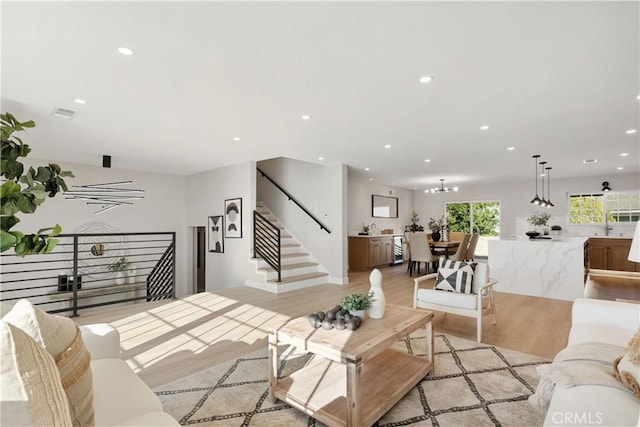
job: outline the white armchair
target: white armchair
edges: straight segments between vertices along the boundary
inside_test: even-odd
[[[414,300],[413,307],[477,318],[477,341],[481,343],[482,327],[482,316],[492,314],[492,324],[497,324],[493,288],[497,281],[489,277],[489,268],[487,263],[477,263],[473,277],[471,294],[444,291],[434,289],[436,281],[437,274],[430,274],[414,279]]]

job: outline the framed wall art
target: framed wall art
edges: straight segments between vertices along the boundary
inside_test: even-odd
[[[211,252],[224,253],[224,241],[223,237],[224,223],[224,215],[218,215],[216,216],[208,216],[208,251]]]
[[[236,198],[234,199],[229,199],[225,200],[225,217],[226,221],[225,234],[225,238],[242,238],[242,198]]]

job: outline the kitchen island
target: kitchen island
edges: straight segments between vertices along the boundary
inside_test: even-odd
[[[495,290],[501,292],[511,293],[567,300],[573,300],[584,296],[584,286],[588,264],[588,237],[555,237],[550,239],[503,238],[489,241],[488,260],[491,276],[498,280]]]

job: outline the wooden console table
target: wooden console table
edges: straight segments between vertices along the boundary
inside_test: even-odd
[[[366,319],[356,331],[313,329],[305,316],[293,319],[278,327],[271,329],[269,333],[269,395],[274,404],[278,398],[330,426],[371,426],[428,374],[433,371],[433,333],[432,324],[433,312],[387,304],[384,319]],[[278,378],[278,348],[279,344],[288,344],[314,354],[313,360],[305,367],[284,378]],[[427,352],[424,358],[394,350],[390,348],[395,342],[422,327],[426,327]]]

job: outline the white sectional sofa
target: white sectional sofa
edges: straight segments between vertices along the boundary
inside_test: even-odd
[[[91,368],[93,376],[94,408],[95,426],[119,426],[158,427],[179,426],[178,422],[164,411],[161,402],[153,392],[131,369],[124,360],[120,359],[120,339],[118,331],[109,324],[94,324],[80,327],[85,345],[91,354]]]
[[[595,385],[580,385],[566,388],[556,385],[544,422],[545,426],[595,425],[604,426],[640,426],[640,400],[630,392],[611,387]],[[640,304],[592,299],[575,299],[572,311],[572,324],[567,347],[582,343],[593,342],[617,345],[626,347],[640,326]]]
[[[83,351],[89,351],[90,379],[87,395],[92,394],[93,421],[96,426],[115,426],[160,427],[179,426],[178,422],[163,410],[161,402],[153,392],[120,357],[120,336],[118,330],[106,323],[79,327]],[[61,414],[59,425],[71,426],[71,415],[64,409],[60,410],[42,411],[42,407],[52,408],[57,402],[64,406],[72,400],[69,396],[56,399],[56,390],[62,390],[60,368],[51,356],[38,359],[40,363],[31,364],[22,371],[19,365],[33,359],[30,355],[48,352],[33,339],[30,347],[26,346],[24,339],[20,342],[13,340],[21,329],[15,325],[19,324],[36,327],[37,319],[16,309],[16,315],[8,319],[14,307],[1,303],[0,312],[3,316],[1,324],[2,353],[0,374],[0,426],[57,425],[51,418],[46,418],[51,414]],[[43,340],[51,339],[63,342],[63,330],[59,328]],[[74,332],[78,336],[77,327],[69,318],[64,318],[68,326],[70,321]],[[8,324],[16,330],[11,337]],[[58,316],[44,315],[55,320]],[[34,390],[43,390],[39,395]],[[39,371],[47,371],[45,375]]]

